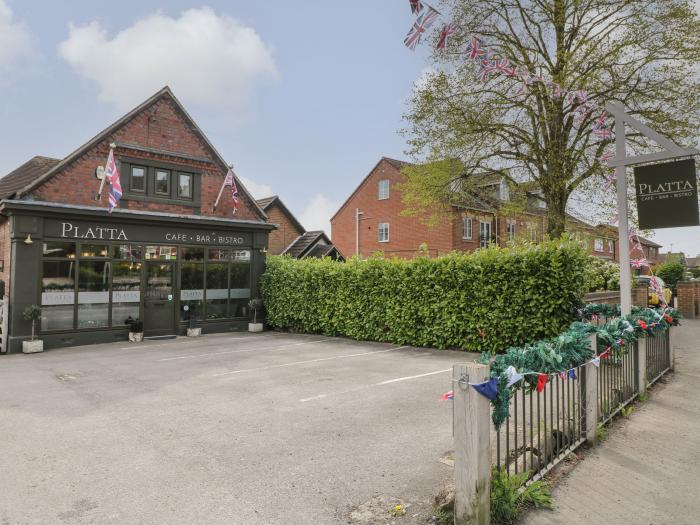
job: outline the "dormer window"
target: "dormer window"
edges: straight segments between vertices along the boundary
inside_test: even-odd
[[[120,168],[124,190],[124,200],[153,201],[177,204],[183,204],[198,208],[201,204],[201,173],[192,171],[184,166],[151,160],[122,158]],[[123,179],[128,176],[128,182]]]
[[[155,193],[159,195],[170,196],[170,177],[171,175],[169,171],[156,169],[155,174]]]
[[[182,198],[192,198],[192,174],[186,173],[178,173],[178,196]]]
[[[146,186],[146,168],[138,166],[132,166],[131,170],[130,189],[133,191],[141,192],[145,192]]]

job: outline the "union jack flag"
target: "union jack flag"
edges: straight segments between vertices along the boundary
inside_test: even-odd
[[[231,187],[231,193],[233,204],[233,214],[235,214],[237,210],[237,206],[239,202],[239,194],[235,180],[233,174],[233,172],[230,168],[226,176],[224,183],[224,187]]]
[[[439,39],[437,45],[437,49],[445,49],[447,42],[448,38],[454,34],[457,30],[457,26],[453,23],[449,23],[444,25],[440,33]]]
[[[496,71],[496,62],[488,60],[482,60],[479,66],[479,70],[477,75],[479,79],[482,83],[485,83],[489,74]]]
[[[522,83],[518,92],[520,94],[526,91],[528,87],[534,83],[533,77],[529,71],[525,70],[519,70],[517,73],[517,77],[519,77]]]
[[[602,128],[594,129],[594,134],[599,138],[603,140],[607,140],[612,138],[612,129],[605,127]]]
[[[472,36],[466,50],[467,55],[470,60],[475,60],[486,55],[487,51],[483,48],[482,43],[476,36]]]
[[[447,392],[441,396],[441,401],[453,400],[454,398],[454,396],[453,391],[448,391],[450,392]]]
[[[114,208],[117,207],[119,202],[122,197],[122,189],[120,181],[120,175],[115,162],[113,153],[113,149],[110,149],[109,155],[105,167],[105,178],[109,185],[108,206],[108,212],[111,213]]]
[[[418,14],[422,11],[423,7],[422,1],[418,0],[409,0],[410,5],[412,13],[417,15]]]
[[[509,60],[506,57],[501,59],[496,59],[494,63],[494,67],[496,71],[509,77],[513,77],[516,75],[515,68],[510,66]]]
[[[616,154],[611,151],[607,151],[609,152],[604,152],[601,156],[597,157],[600,162],[607,162],[615,158]]]
[[[649,267],[650,265],[646,258],[643,258],[639,259],[634,259],[630,261],[632,268],[636,269],[640,269],[643,267]]]
[[[422,36],[433,24],[439,15],[439,12],[430,6],[428,6],[427,11],[425,11],[417,18],[408,34],[407,35],[404,41],[405,45],[411,50],[415,50],[415,48],[420,41]]]
[[[548,89],[552,89],[552,96],[556,98],[558,98],[562,96],[563,91],[560,85],[554,81],[550,81],[545,84]]]
[[[596,118],[593,125],[594,129],[600,129],[605,127],[607,119],[608,119],[609,115],[607,111],[603,111],[603,112],[600,116]]]

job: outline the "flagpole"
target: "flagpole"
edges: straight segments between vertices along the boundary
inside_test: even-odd
[[[100,200],[101,198],[101,193],[104,187],[105,182],[106,178],[106,173],[103,173],[103,177],[102,177],[97,195],[95,200]],[[116,147],[116,143],[111,143],[110,145],[110,149],[113,153],[113,151]]]
[[[225,177],[219,192],[216,199],[215,203],[212,210],[216,211],[225,186],[226,184],[226,177]],[[233,165],[229,164],[228,168],[232,173],[233,175]]]

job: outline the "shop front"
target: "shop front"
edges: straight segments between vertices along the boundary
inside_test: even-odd
[[[117,210],[109,216],[100,208],[25,201],[4,201],[0,211],[10,223],[11,245],[9,336],[9,352],[21,351],[21,342],[30,334],[31,326],[21,315],[29,304],[41,305],[42,316],[39,334],[46,348],[126,340],[134,322],[142,322],[145,337],[180,335],[189,327],[201,327],[203,333],[245,330],[249,319],[248,300],[259,296],[258,281],[263,271],[269,231],[275,227],[261,222],[141,211]]]

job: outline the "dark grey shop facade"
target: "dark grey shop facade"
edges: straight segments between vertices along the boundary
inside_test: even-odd
[[[144,336],[184,335],[188,327],[201,327],[203,333],[245,331],[250,317],[248,301],[259,296],[258,282],[265,266],[269,231],[275,227],[264,222],[118,209],[108,216],[103,208],[11,200],[0,203],[0,216],[9,226],[9,253],[5,254],[4,265],[9,264],[9,307],[5,351],[21,352],[21,342],[30,336],[32,325],[21,316],[27,306],[35,304],[43,308],[39,335],[47,348],[127,340],[133,320],[143,321]]]

